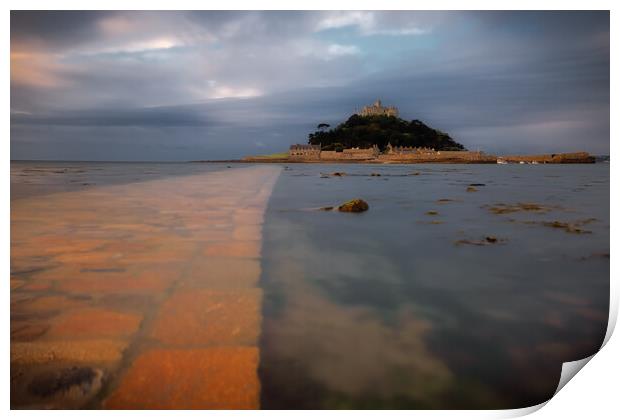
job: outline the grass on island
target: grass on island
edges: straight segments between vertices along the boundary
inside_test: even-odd
[[[259,155],[253,156],[253,158],[264,159],[284,159],[289,157],[288,152],[282,152],[278,153],[275,153],[263,155]]]

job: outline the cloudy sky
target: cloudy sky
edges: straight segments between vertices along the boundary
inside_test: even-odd
[[[598,154],[609,153],[609,13],[603,12],[120,12],[11,12],[11,159],[162,160],[222,159],[287,150],[288,144],[302,142],[318,123],[338,124],[360,107],[379,98],[400,108],[402,118],[421,120],[448,133],[471,150],[479,149],[496,154],[584,150]]]

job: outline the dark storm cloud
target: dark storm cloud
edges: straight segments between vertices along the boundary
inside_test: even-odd
[[[70,46],[96,38],[99,34],[95,26],[96,22],[106,15],[112,15],[116,12],[86,11],[13,11],[11,13],[11,41],[39,42],[53,49]]]
[[[379,97],[400,107],[403,118],[418,118],[447,132],[470,148],[480,148],[495,153],[556,151],[584,149],[598,154],[609,151],[609,14],[605,12],[451,12],[380,13],[364,12],[185,12],[165,13],[121,12],[84,15],[82,20],[63,14],[57,23],[46,22],[45,15],[12,18],[12,45],[20,45],[21,39],[45,38],[54,54],[37,46],[34,63],[11,80],[12,158],[59,156],[65,151],[87,158],[123,159],[124,150],[127,157],[160,160],[238,157],[246,154],[279,151],[294,142],[302,142],[319,121],[336,124],[352,113],[354,109]]]
[[[185,106],[181,107],[166,107],[131,109],[99,109],[83,111],[60,112],[45,114],[36,114],[16,113],[11,116],[12,123],[16,125],[94,126],[113,126],[117,127],[128,126],[195,126],[199,127],[207,125],[207,118],[197,109],[190,107]]]

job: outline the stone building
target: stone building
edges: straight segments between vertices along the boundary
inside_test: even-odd
[[[399,110],[394,106],[390,106],[384,107],[379,99],[375,103],[369,106],[364,106],[358,114],[363,117],[380,115],[398,117],[399,115]]]
[[[290,146],[289,151],[289,158],[306,159],[320,159],[321,147],[320,145],[307,145],[295,144]]]
[[[418,147],[394,146],[389,142],[386,148],[386,154],[392,155],[413,154],[424,155],[428,155],[437,154],[434,148]]]
[[[376,158],[379,154],[379,149],[377,145],[375,145],[371,148],[363,148],[365,149],[358,148],[354,148],[344,149],[342,152],[343,158],[348,159],[369,159]]]

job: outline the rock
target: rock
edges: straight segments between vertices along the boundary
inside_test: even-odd
[[[331,175],[334,176],[340,176],[338,177],[344,176],[347,174],[343,172],[335,172]]]
[[[469,192],[474,192],[478,191],[477,188],[476,188],[472,186],[468,186],[466,191]]]
[[[548,212],[554,209],[560,209],[559,205],[554,207],[540,205],[535,203],[524,203],[510,204],[498,203],[492,206],[483,206],[483,208],[487,208],[491,212],[495,214],[507,214],[511,213],[524,211],[525,212],[531,212],[543,214]]]
[[[588,256],[586,256],[579,258],[579,260],[584,261],[594,259],[608,259],[611,257],[610,256],[609,252],[604,252],[600,253],[593,253]]]
[[[382,175],[378,173],[371,173],[371,175],[369,176],[374,177],[379,177]]]
[[[468,185],[473,187],[477,186],[484,186],[487,184],[481,183],[472,183]]]
[[[553,228],[561,229],[568,233],[581,234],[588,234],[593,232],[589,230],[582,229],[581,226],[590,222],[590,220],[585,221],[577,221],[572,223],[566,222],[555,221],[549,222],[541,222],[542,225]]]
[[[335,208],[332,206],[327,206],[319,208],[319,210],[324,211],[331,211]]]
[[[353,199],[339,206],[338,210],[342,212],[363,212],[368,210],[369,208],[368,204],[364,200],[360,199]]]
[[[96,369],[88,367],[78,367],[74,366],[69,368],[64,368],[58,371],[50,372],[35,377],[28,387],[28,391],[33,395],[41,398],[58,397],[68,397],[72,399],[79,399],[93,394],[100,390],[103,373],[100,369]]]
[[[430,210],[432,211],[427,211],[426,214],[429,215],[438,215],[438,212],[434,210]]]
[[[415,172],[410,175],[415,176],[421,175],[420,174],[420,172]]]
[[[507,242],[505,239],[499,239],[493,236],[486,236],[485,238],[480,240],[464,239],[459,240],[455,241],[455,245],[467,245],[484,246],[494,244],[499,244]]]

